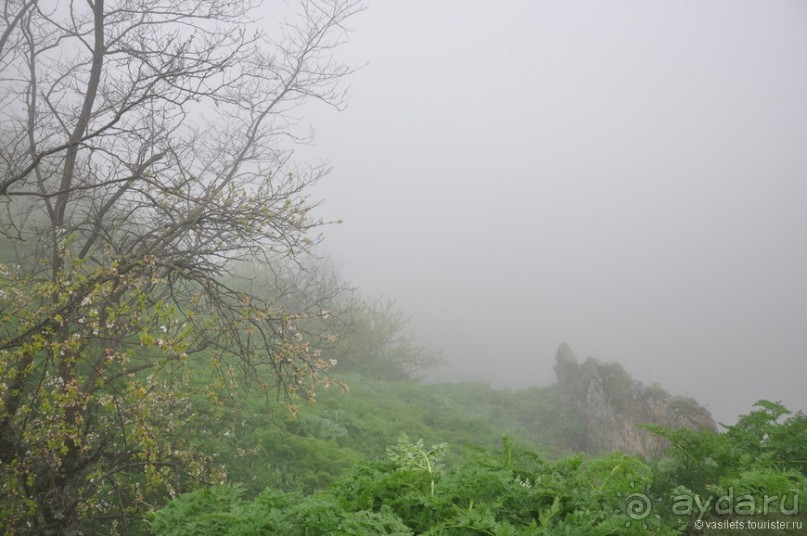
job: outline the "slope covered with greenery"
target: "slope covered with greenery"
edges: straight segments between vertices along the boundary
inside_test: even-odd
[[[661,460],[647,460],[617,452],[590,458],[572,454],[553,461],[506,438],[501,448],[431,444],[402,433],[380,456],[368,456],[331,484],[306,494],[270,486],[254,497],[242,485],[215,486],[180,496],[155,515],[151,525],[153,532],[172,536],[285,534],[294,535],[359,534],[430,535],[513,534],[580,535],[634,534],[663,535],[698,533],[705,528],[723,528],[726,534],[791,534],[803,529],[805,521],[797,501],[807,490],[807,417],[802,413],[792,415],[779,404],[763,401],[724,433],[655,430],[671,440],[673,447]],[[335,437],[329,439],[334,457],[348,456]]]
[[[670,441],[671,447],[661,459],[647,459],[618,452],[597,456],[575,454],[584,434],[578,417],[553,386],[520,390],[500,390],[478,383],[430,384],[377,372],[400,369],[393,363],[413,348],[401,344],[394,353],[384,351],[398,329],[376,340],[378,366],[365,368],[362,363],[371,357],[334,353],[349,372],[335,375],[335,382],[290,416],[258,390],[212,405],[207,398],[195,399],[196,427],[202,429],[200,448],[217,454],[217,460],[229,475],[226,481],[179,496],[154,515],[147,527],[154,534],[180,535],[335,534],[654,534],[696,534],[710,523],[733,523],[725,534],[789,534],[804,521],[798,501],[807,489],[807,415],[793,414],[780,404],[762,401],[725,432],[649,429]],[[345,338],[366,339],[379,336],[366,325]],[[762,532],[749,526],[751,522],[768,523]],[[783,522],[780,533],[771,522]]]
[[[485,384],[424,384],[414,380],[387,380],[350,374],[336,377],[350,387],[347,392],[336,386],[320,392],[313,404],[304,405],[296,416],[290,416],[259,392],[245,394],[243,403],[229,403],[217,406],[198,398],[197,421],[192,425],[201,430],[205,450],[218,453],[218,460],[227,470],[230,480],[242,484],[250,493],[259,491],[268,485],[284,490],[308,492],[328,484],[359,461],[381,456],[401,432],[422,439],[427,443],[447,443],[458,446],[471,445],[494,447],[500,443],[503,435],[509,435],[520,444],[554,458],[573,450],[575,441],[581,432],[574,413],[557,402],[556,390],[551,387],[512,391],[497,390]]]
[[[579,417],[554,386],[507,391],[478,383],[427,384],[410,377],[427,353],[407,335],[407,322],[389,302],[360,301],[349,313],[359,319],[326,354],[335,361],[328,383],[305,403],[290,408],[278,402],[275,393],[256,386],[232,391],[228,397],[205,389],[216,372],[205,359],[186,364],[196,384],[182,427],[195,449],[209,456],[218,481],[176,480],[172,502],[155,490],[146,490],[143,500],[159,508],[153,516],[141,522],[129,519],[121,533],[181,535],[338,534],[683,534],[694,531],[696,522],[770,520],[770,515],[749,515],[739,497],[753,496],[754,504],[790,523],[802,519],[792,514],[807,487],[807,419],[803,413],[792,415],[779,404],[763,401],[723,434],[648,427],[673,444],[664,458],[649,460],[617,452],[595,457],[577,454],[584,441]],[[726,516],[719,499],[728,497],[733,501]],[[739,531],[735,534],[760,534],[753,531]]]

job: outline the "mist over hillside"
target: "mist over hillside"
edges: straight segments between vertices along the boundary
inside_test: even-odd
[[[552,357],[558,344],[566,340],[580,355],[623,364],[637,379],[701,400],[720,421],[731,422],[759,397],[782,401],[794,408],[807,408],[807,355],[807,232],[807,31],[807,7],[799,2],[659,2],[650,4],[581,2],[452,2],[376,3],[354,21],[355,31],[344,52],[366,66],[353,78],[351,105],[341,114],[315,109],[318,141],[309,151],[332,162],[335,173],[318,187],[326,202],[321,213],[345,222],[329,230],[324,250],[341,268],[344,277],[371,295],[393,296],[410,316],[418,339],[448,359],[433,379],[487,381],[499,386],[548,385],[552,380]]]

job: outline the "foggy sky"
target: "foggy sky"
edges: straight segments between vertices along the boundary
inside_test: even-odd
[[[326,250],[346,278],[367,294],[397,298],[423,345],[442,351],[450,364],[431,375],[442,380],[482,380],[504,387],[553,384],[553,357],[558,344],[567,341],[579,356],[621,362],[632,375],[645,383],[659,382],[672,393],[694,396],[724,422],[731,422],[760,398],[781,400],[794,411],[807,407],[807,3],[773,1],[579,2],[563,1],[375,0],[353,23],[354,34],[340,56],[365,67],[351,78],[350,106],[341,113],[314,107],[307,117],[317,130],[317,142],[300,153],[329,159],[335,171],[314,193],[326,201],[321,214],[346,223],[326,229]]]

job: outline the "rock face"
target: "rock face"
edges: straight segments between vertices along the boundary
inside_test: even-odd
[[[666,440],[638,427],[639,424],[653,424],[672,429],[684,428],[716,430],[716,425],[708,411],[697,403],[694,399],[670,395],[657,385],[648,387],[630,377],[619,364],[602,363],[590,357],[581,365],[568,345],[564,343],[557,349],[555,371],[560,394],[579,411],[586,429],[585,450],[592,453],[601,453],[617,450],[650,458],[660,454],[669,446]]]

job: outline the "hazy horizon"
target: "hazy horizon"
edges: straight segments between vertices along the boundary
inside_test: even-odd
[[[429,376],[440,380],[476,380],[509,387],[552,384],[555,348],[566,341],[579,357],[620,362],[638,381],[659,383],[672,393],[696,397],[719,421],[732,421],[759,399],[781,400],[792,410],[807,409],[807,282],[807,4],[800,2],[466,2],[374,2],[354,21],[351,41],[338,53],[356,65],[368,64],[351,78],[350,105],[342,114],[316,107],[306,115],[318,132],[315,144],[299,153],[327,158],[335,170],[314,192],[325,201],[321,215],[345,221],[326,229],[325,253],[365,295],[393,297],[409,315],[419,342],[443,353],[449,363]]]

